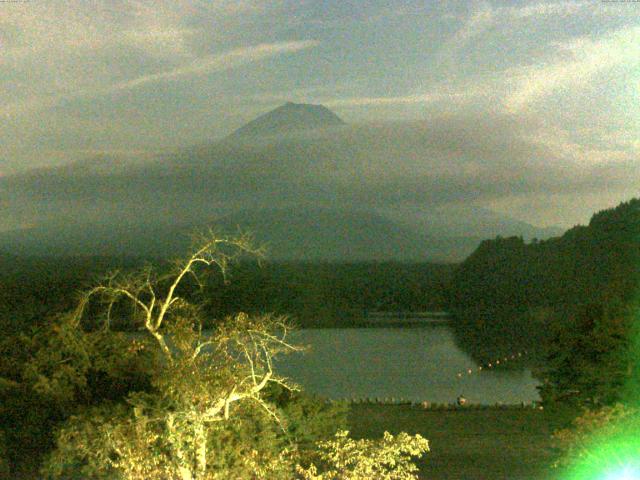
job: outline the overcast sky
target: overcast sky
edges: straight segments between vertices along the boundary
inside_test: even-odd
[[[446,138],[469,136],[471,148],[478,148],[482,132],[489,132],[493,148],[504,148],[495,155],[495,177],[507,176],[511,148],[518,175],[547,167],[554,178],[538,179],[520,192],[512,174],[509,185],[479,199],[480,205],[538,225],[570,225],[586,222],[593,211],[613,205],[640,193],[640,3],[588,1],[526,2],[309,0],[237,1],[34,0],[0,5],[0,178],[33,168],[58,166],[102,153],[138,160],[153,158],[155,154],[223,137],[251,119],[287,101],[324,104],[352,125],[393,121],[423,121],[433,129],[435,119],[446,119]],[[3,228],[20,224],[9,201],[0,199]],[[518,170],[528,152],[535,152],[535,163]],[[576,184],[559,182],[563,170],[569,178],[583,175]],[[453,139],[442,149],[452,155],[451,144],[466,143],[464,138]],[[491,163],[491,156],[484,150],[481,163]],[[433,158],[448,158],[433,151]],[[555,178],[554,186],[544,189]]]

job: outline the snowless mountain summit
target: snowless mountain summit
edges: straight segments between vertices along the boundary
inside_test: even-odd
[[[283,105],[260,116],[241,127],[233,133],[230,137],[256,137],[280,134],[295,131],[345,125],[345,122],[325,106],[321,105],[288,102]]]

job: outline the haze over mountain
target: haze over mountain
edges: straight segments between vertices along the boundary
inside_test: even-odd
[[[499,235],[544,238],[562,233],[558,228],[541,228],[497,214],[473,202],[511,187],[521,176],[542,190],[566,178],[567,172],[542,172],[529,161],[513,161],[532,153],[531,145],[509,146],[509,155],[505,155],[505,143],[512,143],[508,130],[499,135],[477,126],[454,136],[448,129],[446,117],[418,123],[366,125],[348,125],[324,106],[288,103],[255,119],[221,141],[138,162],[103,156],[56,168],[46,168],[0,178],[0,184],[17,214],[33,218],[22,228],[0,234],[0,249],[21,254],[117,254],[178,255],[186,246],[189,231],[214,224],[227,231],[239,228],[253,231],[259,241],[269,242],[272,258],[304,260],[416,260],[459,261],[472,252],[481,240]],[[508,162],[513,176],[495,175]],[[442,154],[455,148],[455,157]]]
[[[240,229],[251,232],[259,243],[265,246],[268,260],[299,261],[431,261],[446,262],[462,259],[480,243],[481,237],[442,237],[425,235],[370,212],[300,207],[287,209],[261,209],[241,211],[206,223],[174,225],[138,225],[70,224],[54,227],[25,229],[2,233],[0,243],[5,249],[21,255],[81,255],[92,254],[121,256],[134,254],[144,256],[161,257],[181,255],[189,246],[191,233],[212,227],[218,231],[232,234]]]
[[[504,237],[513,236],[521,236],[526,241],[530,241],[535,238],[544,239],[561,235],[565,230],[559,227],[537,227],[525,222],[502,215],[485,208],[469,205],[448,205],[444,206],[434,206],[426,210],[417,206],[401,207],[381,211],[385,216],[397,222],[401,225],[421,231],[434,232],[441,236],[450,237],[493,238],[499,235]]]

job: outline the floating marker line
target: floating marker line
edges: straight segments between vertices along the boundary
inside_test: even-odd
[[[456,374],[457,378],[462,378],[463,375],[471,375],[472,373],[479,372],[486,368],[490,369],[495,367],[510,360],[514,360],[520,358],[527,353],[527,349],[522,351],[502,358],[499,358],[491,362],[489,362],[485,365],[480,365],[474,369],[470,368],[465,371],[461,371]]]

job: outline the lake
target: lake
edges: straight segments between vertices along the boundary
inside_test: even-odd
[[[334,399],[389,398],[404,399],[416,402],[453,403],[461,393],[470,403],[493,404],[499,402],[510,404],[540,400],[536,388],[537,382],[528,369],[506,369],[500,366],[478,370],[478,365],[456,345],[453,333],[447,325],[434,325],[416,328],[356,328],[310,329],[293,332],[290,338],[294,343],[307,345],[311,348],[304,353],[296,353],[278,359],[277,370],[299,384],[308,392]]]

